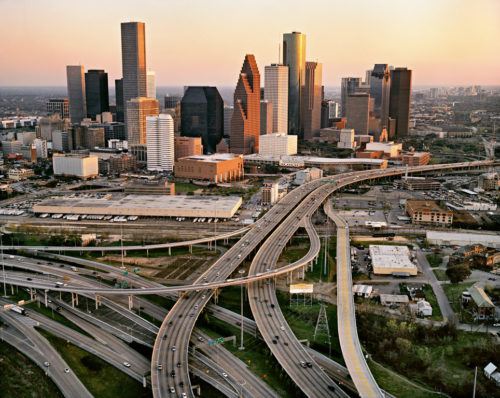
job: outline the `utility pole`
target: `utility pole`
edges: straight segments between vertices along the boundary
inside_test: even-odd
[[[476,365],[475,370],[474,383],[473,398],[475,398],[476,393],[476,389],[477,373],[477,367]]]
[[[3,234],[0,234],[0,245],[2,260],[3,281],[4,287],[4,297],[7,297],[6,290],[6,279],[4,262],[3,245]]]
[[[243,301],[244,303],[243,296],[243,286],[244,284],[239,285],[241,286],[241,332],[240,345],[239,350],[244,350],[243,340],[244,338],[244,318]],[[239,273],[242,277],[245,272],[244,270],[240,270]]]

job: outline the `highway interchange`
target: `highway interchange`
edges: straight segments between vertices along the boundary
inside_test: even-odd
[[[332,193],[340,187],[365,180],[406,173],[486,166],[489,162],[474,162],[453,164],[352,172],[311,182],[293,190],[256,223],[246,234],[191,286],[157,287],[142,287],[131,289],[81,288],[73,286],[62,286],[58,290],[92,294],[139,294],[170,294],[174,292],[181,292],[179,299],[164,319],[156,338],[151,364],[151,380],[154,397],[183,396],[193,396],[188,371],[188,359],[189,343],[196,319],[217,289],[227,285],[243,283],[249,285],[249,294],[252,311],[258,327],[271,350],[290,376],[309,397],[339,395],[343,394],[307,353],[293,335],[278,306],[273,307],[275,316],[264,316],[270,312],[260,304],[274,303],[276,297],[272,283],[262,281],[284,272],[273,268],[276,261],[285,245],[301,224],[307,227],[309,218],[327,198]],[[256,250],[261,242],[263,243],[254,258],[248,276],[224,282],[244,260]],[[370,389],[359,387],[354,374],[346,358],[346,363],[361,396],[383,396],[375,382],[370,382]],[[16,284],[55,291],[54,285],[39,283],[28,283]],[[279,340],[288,342],[288,346],[271,343],[277,329],[284,335]],[[339,246],[339,253],[348,252],[348,235],[344,233],[343,248]],[[299,364],[304,359],[313,366],[302,368]],[[295,268],[303,268],[313,259],[309,259]],[[352,341],[361,353],[357,336]],[[314,252],[313,247],[316,239],[312,239],[310,252]],[[354,318],[354,311],[349,310],[350,318]],[[372,375],[363,371],[367,379]],[[45,247],[36,249],[52,250]],[[346,297],[352,297],[349,291]]]

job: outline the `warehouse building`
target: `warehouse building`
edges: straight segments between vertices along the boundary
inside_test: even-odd
[[[500,236],[496,233],[488,234],[471,231],[462,233],[458,232],[436,231],[426,231],[426,239],[430,244],[439,245],[456,245],[460,246],[472,244],[481,244],[488,247],[500,248]]]
[[[407,200],[405,207],[407,213],[411,218],[413,224],[427,224],[442,225],[444,226],[453,224],[453,211],[447,209],[440,205],[435,201],[419,200]]]
[[[107,195],[102,198],[60,197],[49,198],[34,206],[32,211],[36,214],[68,214],[91,215],[129,216],[152,217],[186,217],[193,218],[198,217],[231,218],[242,204],[242,198],[234,196],[221,197],[217,196],[212,197],[186,196],[138,195]]]
[[[53,154],[53,165],[54,175],[60,175],[75,176],[84,179],[92,178],[98,176],[98,156],[65,155],[63,154]]]
[[[418,274],[417,266],[411,261],[410,256],[411,258],[410,252],[407,246],[379,245],[370,245],[369,248],[373,269],[373,273],[377,275],[409,276],[414,276]]]
[[[174,174],[176,178],[183,178],[195,180],[207,180],[216,183],[229,182],[242,179],[244,175],[243,166],[243,159],[242,155],[229,154],[225,154],[202,155],[186,157],[182,158],[175,162]]]

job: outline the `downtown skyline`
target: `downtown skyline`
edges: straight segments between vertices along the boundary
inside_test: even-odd
[[[209,7],[201,1],[191,7],[181,4],[168,5],[152,0],[141,2],[140,6],[130,1],[121,2],[119,7],[95,2],[62,4],[50,0],[42,3],[25,0],[18,1],[2,0],[0,4],[4,18],[0,31],[4,51],[11,56],[0,59],[0,86],[59,86],[65,84],[65,66],[82,64],[86,69],[105,69],[112,82],[121,76],[120,22],[139,21],[146,23],[146,54],[149,68],[157,73],[157,85],[204,85],[235,86],[235,75],[245,54],[254,54],[259,68],[280,61],[279,50],[284,32],[299,31],[307,35],[308,60],[323,63],[323,81],[326,86],[339,86],[341,77],[362,76],[374,63],[386,63],[396,66],[407,66],[414,71],[414,85],[500,85],[500,45],[495,39],[500,36],[500,26],[496,19],[500,12],[500,2],[484,0],[472,4],[464,1],[421,1],[418,5],[389,0],[374,3],[360,0],[353,6],[341,2],[312,1],[305,6],[296,1],[287,2],[287,18],[281,18],[283,2],[257,2],[243,13],[235,3],[215,0]],[[93,12],[98,3],[100,13]]]

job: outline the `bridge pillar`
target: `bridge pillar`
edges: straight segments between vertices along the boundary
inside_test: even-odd
[[[45,304],[44,302],[46,308],[48,305],[47,290],[45,290],[44,293],[44,298]]]
[[[149,257],[149,249],[146,249],[147,253],[147,257]]]
[[[125,250],[123,251],[125,258],[127,255],[127,251]]]
[[[62,300],[62,294],[60,290],[59,293],[59,300]]]
[[[133,295],[129,295],[128,306],[130,311],[131,309],[132,311],[133,305]]]
[[[71,292],[71,298],[72,304],[72,308],[75,308],[75,299],[74,294],[75,293]]]
[[[104,257],[104,250],[102,250],[101,253],[102,253],[102,257]]]
[[[30,299],[33,300],[34,298],[34,292],[33,288],[30,288]]]
[[[11,291],[12,295],[16,294],[14,292],[14,285],[11,285]]]
[[[168,253],[170,257],[171,255],[171,248],[169,245],[168,249]]]
[[[306,279],[305,278],[305,267],[307,266],[303,266],[302,269],[302,280]]]
[[[193,254],[192,253],[192,245],[190,245],[189,248],[189,253]]]

